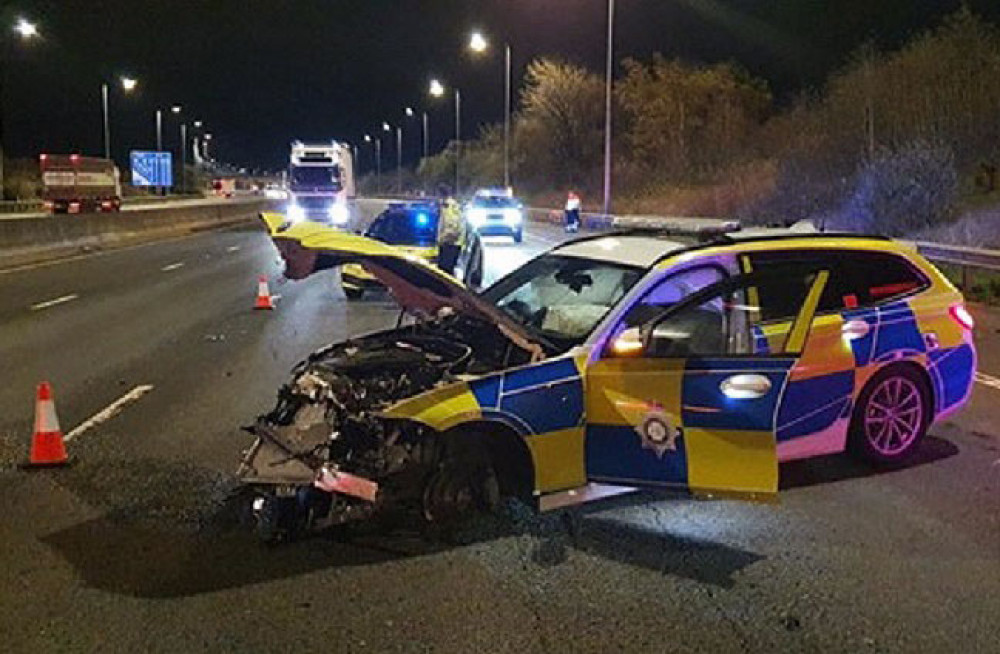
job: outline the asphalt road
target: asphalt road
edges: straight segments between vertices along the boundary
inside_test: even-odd
[[[783,466],[781,503],[770,505],[639,496],[588,513],[572,535],[559,516],[537,517],[516,509],[471,524],[455,545],[432,545],[404,533],[345,542],[319,538],[266,550],[239,527],[228,494],[240,451],[250,443],[238,428],[269,408],[291,365],[319,345],[391,324],[397,315],[387,299],[348,303],[335,287],[333,273],[282,285],[275,252],[263,233],[249,230],[208,233],[0,275],[0,651],[179,651],[708,652],[997,652],[1000,602],[1000,379],[1000,316],[977,309],[982,376],[968,409],[932,431],[917,462],[904,469],[879,472],[840,456]],[[27,454],[35,386],[42,379],[52,382],[63,431],[69,432],[123,397],[136,398],[107,420],[76,434],[68,446],[76,462],[71,468],[29,473],[15,467]],[[491,240],[487,248],[488,275],[495,277],[562,238],[552,227],[533,226],[522,246]],[[251,312],[257,274],[268,274],[280,299],[275,312]]]

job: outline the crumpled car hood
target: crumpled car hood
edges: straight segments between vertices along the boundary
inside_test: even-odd
[[[350,263],[361,264],[386,287],[405,310],[419,315],[438,316],[443,309],[491,322],[520,347],[532,353],[538,359],[544,358],[543,349],[522,326],[491,304],[485,301],[454,278],[417,256],[375,240],[311,222],[291,224],[280,213],[261,213],[260,216],[285,263],[285,275],[291,279],[303,279],[316,272]]]

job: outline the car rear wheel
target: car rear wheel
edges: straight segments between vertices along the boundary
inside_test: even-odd
[[[895,365],[878,372],[867,384],[859,397],[853,413],[848,444],[852,454],[869,461],[882,464],[894,464],[905,460],[915,451],[926,434],[932,417],[931,397],[926,381],[915,368],[907,365]]]
[[[519,229],[513,233],[513,239],[515,243],[522,243],[523,239],[523,229]]]

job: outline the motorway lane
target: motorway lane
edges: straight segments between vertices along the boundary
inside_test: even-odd
[[[338,543],[318,539],[273,550],[261,550],[238,528],[225,498],[239,450],[249,442],[236,429],[270,406],[291,365],[320,344],[391,324],[397,312],[384,298],[349,304],[335,288],[333,274],[271,287],[282,296],[274,313],[249,311],[257,274],[280,275],[273,249],[261,232],[239,230],[205,234],[0,276],[0,353],[5,383],[0,388],[0,605],[0,629],[11,651],[123,649],[161,650],[330,648],[381,651],[780,651],[989,651],[1000,611],[1000,441],[995,408],[1000,391],[980,384],[968,410],[935,430],[917,464],[882,474],[839,457],[784,466],[780,505],[629,499],[585,517],[580,535],[572,540],[556,516],[485,518],[464,533],[462,547],[432,546],[401,535]],[[69,447],[78,460],[71,469],[29,474],[12,467],[26,452],[35,382],[53,381],[63,426],[67,431],[141,384],[155,387],[107,422],[77,437]],[[487,245],[488,278],[562,239],[557,228],[535,225],[523,247],[492,238]],[[991,312],[979,311],[983,363],[992,366],[997,337]],[[78,298],[36,311],[30,306],[69,295]]]

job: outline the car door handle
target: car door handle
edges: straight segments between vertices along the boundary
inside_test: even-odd
[[[852,340],[863,338],[869,334],[870,326],[867,321],[854,319],[847,322],[842,326],[842,334],[845,339]]]
[[[772,385],[769,379],[765,376],[757,374],[738,374],[729,377],[723,380],[720,385],[720,389],[726,397],[733,399],[755,399],[765,396],[770,390]]]

